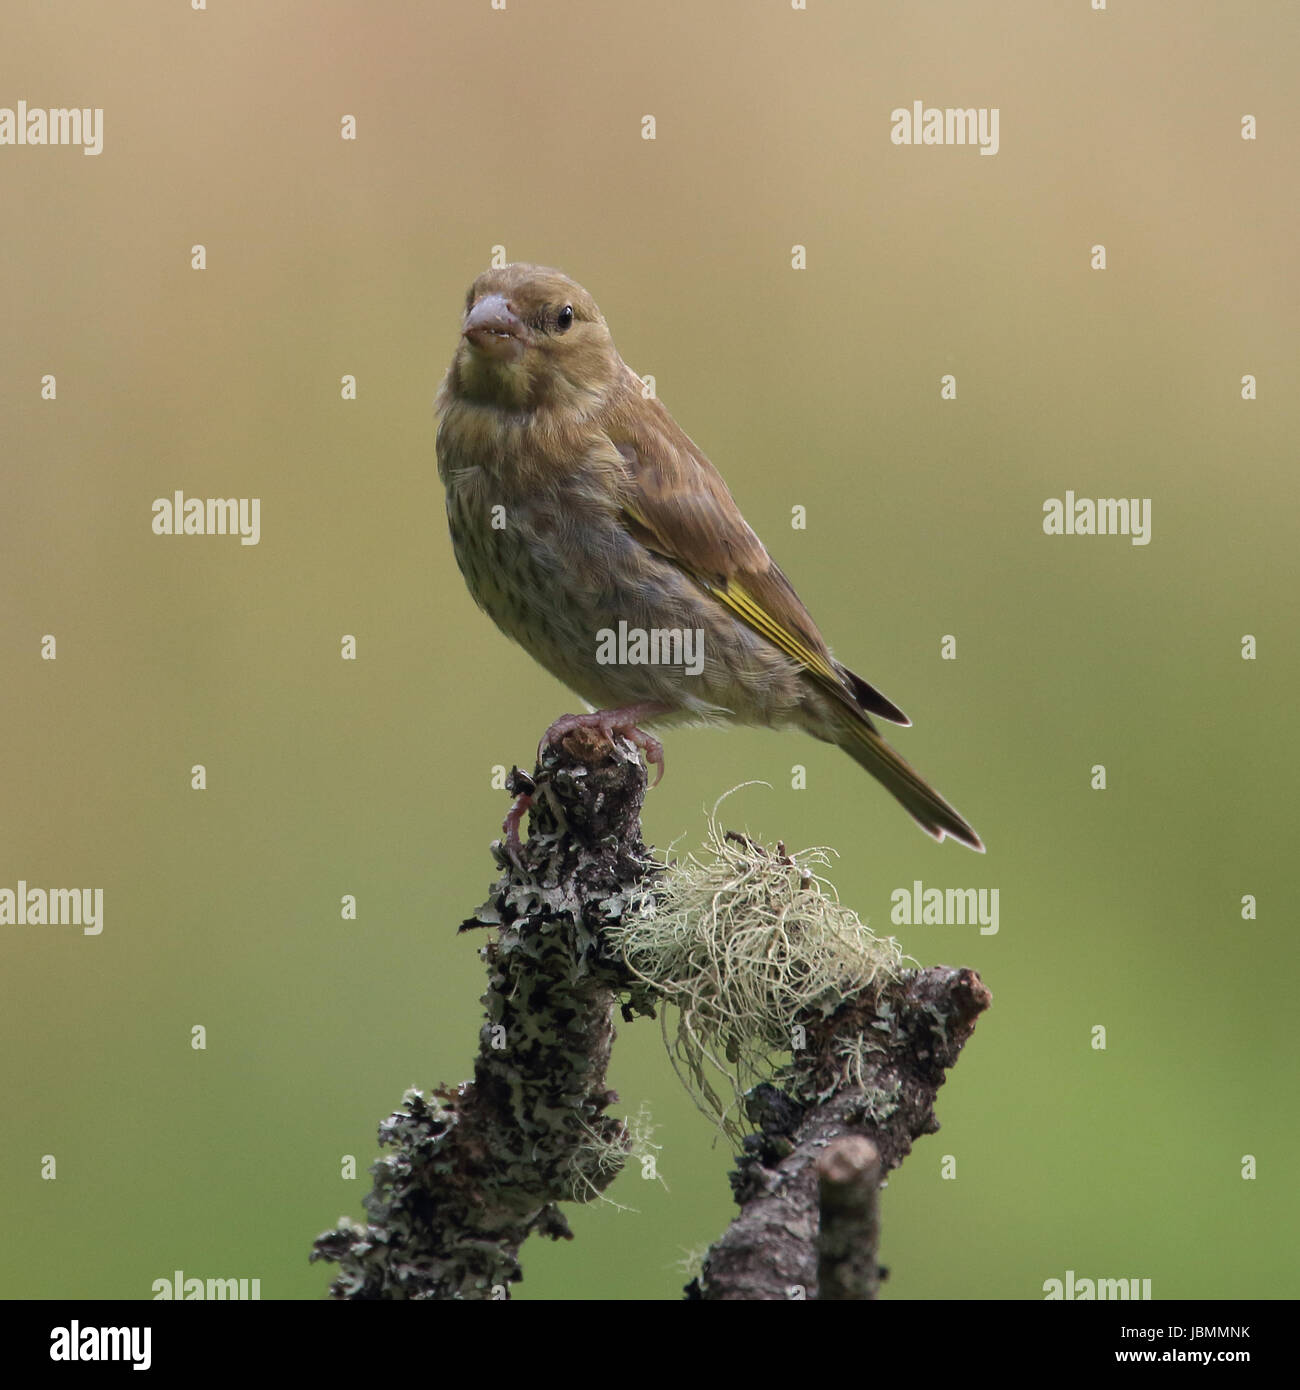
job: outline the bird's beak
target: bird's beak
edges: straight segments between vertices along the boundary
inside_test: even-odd
[[[505,298],[499,294],[491,294],[480,299],[466,315],[462,330],[463,336],[475,349],[490,356],[514,358],[523,350],[523,324],[511,309]]]

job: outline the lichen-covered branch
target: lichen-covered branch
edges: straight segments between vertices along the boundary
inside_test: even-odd
[[[788,1087],[761,1084],[749,1093],[747,1110],[757,1132],[748,1138],[731,1182],[742,1213],[709,1252],[692,1295],[709,1300],[772,1300],[818,1297],[819,1235],[818,1158],[845,1135],[864,1135],[876,1146],[883,1175],[900,1164],[917,1137],[940,1129],[933,1108],[937,1091],[992,998],[975,971],[941,966],[905,973],[874,1000],[867,996],[848,1000],[827,1018],[804,1020],[807,1045],[795,1052]]]
[[[706,1068],[726,1073],[753,1126],[731,1181],[742,1212],[710,1252],[689,1295],[710,1300],[873,1297],[878,1283],[876,1187],[921,1134],[935,1131],[934,1096],[990,999],[976,973],[944,967],[906,971],[898,942],[875,937],[812,869],[825,855],[772,851],[711,822],[704,860],[691,856],[668,869],[652,860],[642,842],[639,817],[647,779],[633,745],[580,727],[547,750],[532,779],[515,772],[513,789],[533,796],[531,832],[516,864],[499,842],[495,849],[503,872],[488,901],[461,929],[493,928],[481,952],[489,974],[473,1081],[409,1094],[379,1130],[388,1153],[374,1164],[365,1225],[346,1220],[317,1239],[312,1257],[339,1264],[330,1292],[338,1299],[503,1298],[520,1275],[519,1250],[529,1235],[570,1236],[558,1203],[597,1197],[616,1175],[632,1142],[625,1126],[605,1112],[616,1097],[605,1087],[617,998],[627,1020],[669,1001],[679,1018],[674,1055],[703,1105],[734,1133],[734,1109],[705,1079]],[[771,1057],[790,1048],[788,1064],[773,1067]]]
[[[380,1126],[380,1141],[393,1151],[377,1162],[364,1226],[345,1220],[316,1241],[313,1257],[341,1266],[329,1292],[338,1299],[500,1299],[520,1277],[519,1248],[532,1232],[557,1238],[571,1235],[556,1203],[598,1196],[620,1170],[628,1140],[622,1123],[604,1113],[616,1096],[605,1085],[616,993],[629,987],[627,972],[603,941],[603,928],[620,917],[650,866],[638,823],[647,777],[633,748],[581,729],[547,751],[534,780],[516,774],[516,790],[533,790],[532,832],[517,866],[497,847],[503,873],[487,903],[461,928],[493,927],[494,935],[481,950],[490,976],[473,1082],[405,1096],[402,1109]]]

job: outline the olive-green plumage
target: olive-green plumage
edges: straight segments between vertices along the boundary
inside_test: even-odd
[[[739,511],[719,473],[619,356],[599,309],[585,290],[558,270],[519,263],[480,274],[467,295],[460,342],[438,395],[437,452],[455,555],[473,596],[504,632],[597,710],[660,705],[650,724],[721,722],[800,728],[845,750],[889,790],[929,834],[984,848],[968,823],[882,740],[870,716],[908,724],[898,707],[835,660],[794,590]],[[702,632],[702,661],[697,675],[678,665],[598,661],[602,632],[618,631],[621,622],[630,630]]]

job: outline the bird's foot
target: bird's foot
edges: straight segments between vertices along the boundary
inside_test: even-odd
[[[650,786],[657,786],[662,777],[664,769],[663,747],[659,740],[637,727],[638,720],[655,718],[669,712],[669,706],[657,703],[646,702],[617,709],[597,711],[585,714],[566,714],[557,719],[544,734],[538,749],[539,760],[547,747],[578,728],[597,729],[612,741],[616,734],[627,738],[645,754],[647,765],[656,769],[656,776]]]

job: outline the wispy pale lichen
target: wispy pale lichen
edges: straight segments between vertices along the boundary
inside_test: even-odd
[[[780,1057],[798,1046],[797,1023],[831,1013],[845,999],[875,993],[899,978],[905,957],[895,939],[876,937],[858,915],[840,903],[832,885],[815,870],[829,865],[828,851],[817,847],[790,854],[781,843],[772,849],[720,826],[714,805],[701,851],[676,861],[605,934],[631,970],[676,1009],[676,1034],[665,1033],[675,1065],[700,1105],[734,1137],[736,1105],[746,1088],[780,1071]],[[724,1077],[733,1096],[724,1100],[709,1079],[712,1072]]]

